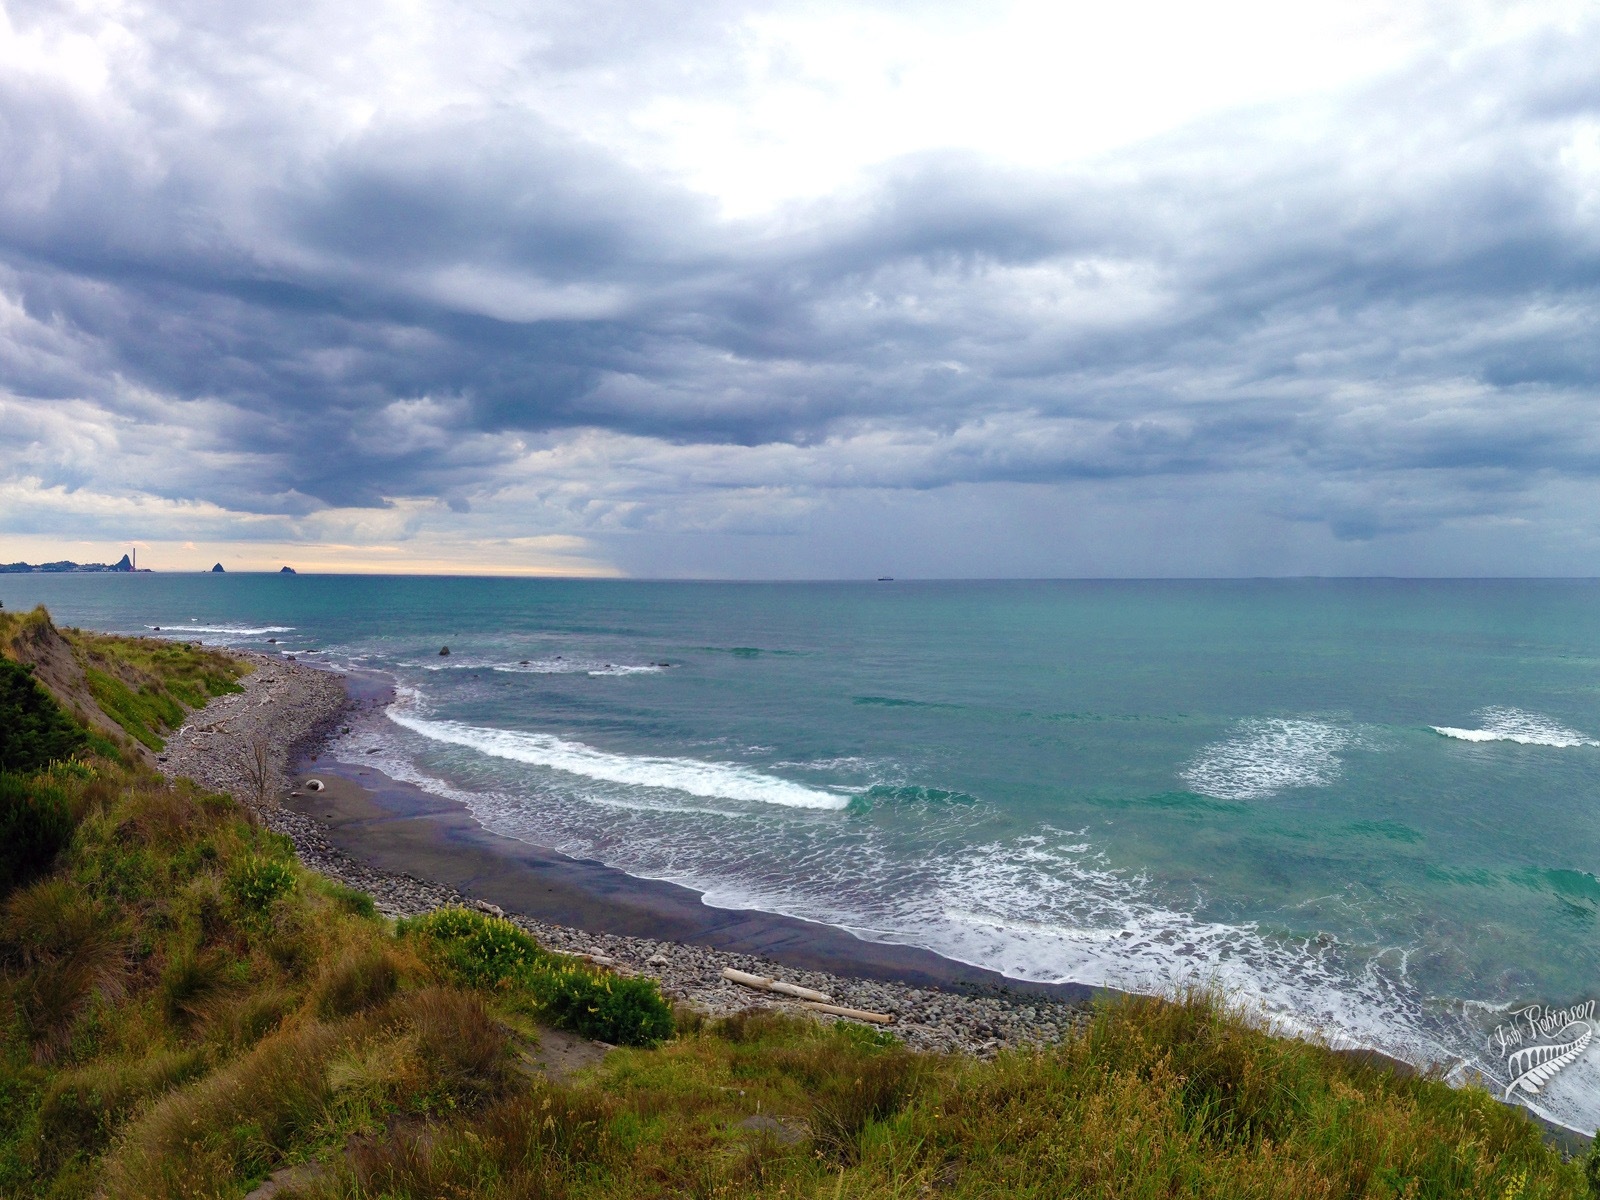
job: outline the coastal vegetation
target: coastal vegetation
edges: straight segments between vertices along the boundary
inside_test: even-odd
[[[395,925],[364,896],[301,867],[288,844],[232,798],[161,778],[143,761],[138,733],[172,728],[155,706],[105,712],[128,737],[93,736],[45,692],[19,689],[15,765],[0,773],[4,820],[23,810],[47,813],[50,831],[0,897],[0,1194],[22,1197],[241,1197],[271,1176],[281,1197],[818,1197],[1428,1197],[1600,1197],[1600,1158],[1564,1162],[1526,1115],[1477,1088],[1457,1088],[1252,1028],[1214,994],[1106,1001],[1084,1031],[1057,1045],[1005,1053],[992,1061],[911,1053],[890,1032],[756,1011],[717,1021],[666,1006],[652,980],[624,977],[546,949],[508,921],[468,909],[445,909]],[[80,662],[186,706],[235,685],[235,675],[137,640],[68,635]],[[564,1070],[545,1052],[560,1039],[597,1038],[580,1066]]]

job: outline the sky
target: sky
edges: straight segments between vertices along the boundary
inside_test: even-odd
[[[1167,2],[881,3],[343,0],[0,2],[0,559],[110,561],[137,546],[141,566],[737,578],[1600,574],[1600,4],[1586,3]]]

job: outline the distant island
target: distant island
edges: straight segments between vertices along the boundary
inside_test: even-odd
[[[0,573],[66,573],[105,572],[152,573],[150,568],[137,569],[129,555],[125,554],[116,564],[91,563],[81,564],[66,560],[35,565],[22,562],[0,564]]]

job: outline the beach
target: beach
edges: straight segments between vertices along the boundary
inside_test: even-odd
[[[669,997],[715,1016],[757,1007],[800,1010],[797,1003],[728,982],[723,968],[778,978],[826,993],[842,1006],[891,1015],[894,1034],[914,1049],[991,1055],[1004,1048],[1056,1041],[1088,1020],[1093,990],[1083,986],[1022,983],[912,947],[865,941],[841,929],[764,912],[710,907],[693,891],[489,833],[456,803],[391,778],[364,764],[337,761],[326,754],[326,744],[352,717],[390,702],[389,686],[381,677],[339,673],[276,655],[234,651],[253,666],[239,694],[222,697],[191,715],[157,760],[163,773],[235,795],[269,828],[291,839],[304,865],[370,895],[385,916],[402,917],[457,903],[503,914],[551,949],[608,960],[618,971],[656,976]],[[257,745],[265,750],[265,787],[251,771]]]

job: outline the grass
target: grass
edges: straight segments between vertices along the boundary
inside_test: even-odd
[[[448,909],[397,928],[376,914],[368,898],[303,870],[284,841],[259,827],[230,798],[167,782],[137,764],[98,757],[15,777],[24,791],[52,790],[69,824],[61,850],[36,874],[0,898],[0,1194],[19,1197],[238,1197],[286,1163],[326,1164],[280,1195],[315,1200],[452,1196],[614,1198],[741,1196],[888,1199],[892,1197],[1492,1197],[1498,1200],[1600,1197],[1600,1159],[1564,1163],[1525,1115],[1479,1090],[1406,1076],[1252,1028],[1213,995],[1106,1002],[1086,1031],[1059,1045],[985,1061],[911,1053],[886,1032],[755,1012],[716,1022],[681,1009],[670,1022],[651,982],[619,979],[549,952],[506,921]],[[638,1043],[560,1082],[529,1070],[543,1021],[613,1020],[611,1042],[629,1031],[605,1005],[620,994]]]
[[[66,635],[85,671],[89,689],[101,710],[146,747],[159,752],[164,746],[164,735],[182,724],[189,710],[202,707],[215,697],[242,690],[236,681],[245,669],[237,660],[192,644],[122,637],[71,630]]]
[[[83,672],[88,691],[103,713],[144,746],[158,752],[164,747],[164,735],[180,725],[190,710],[199,708],[218,696],[242,690],[236,681],[252,668],[239,660],[195,643],[111,635],[75,629],[56,630],[43,606],[24,613],[0,612],[0,654],[39,634],[60,635]],[[0,656],[0,718],[6,717],[9,673],[18,667]],[[92,734],[87,737],[101,753],[112,753],[115,749]],[[15,722],[0,720],[0,730]]]

